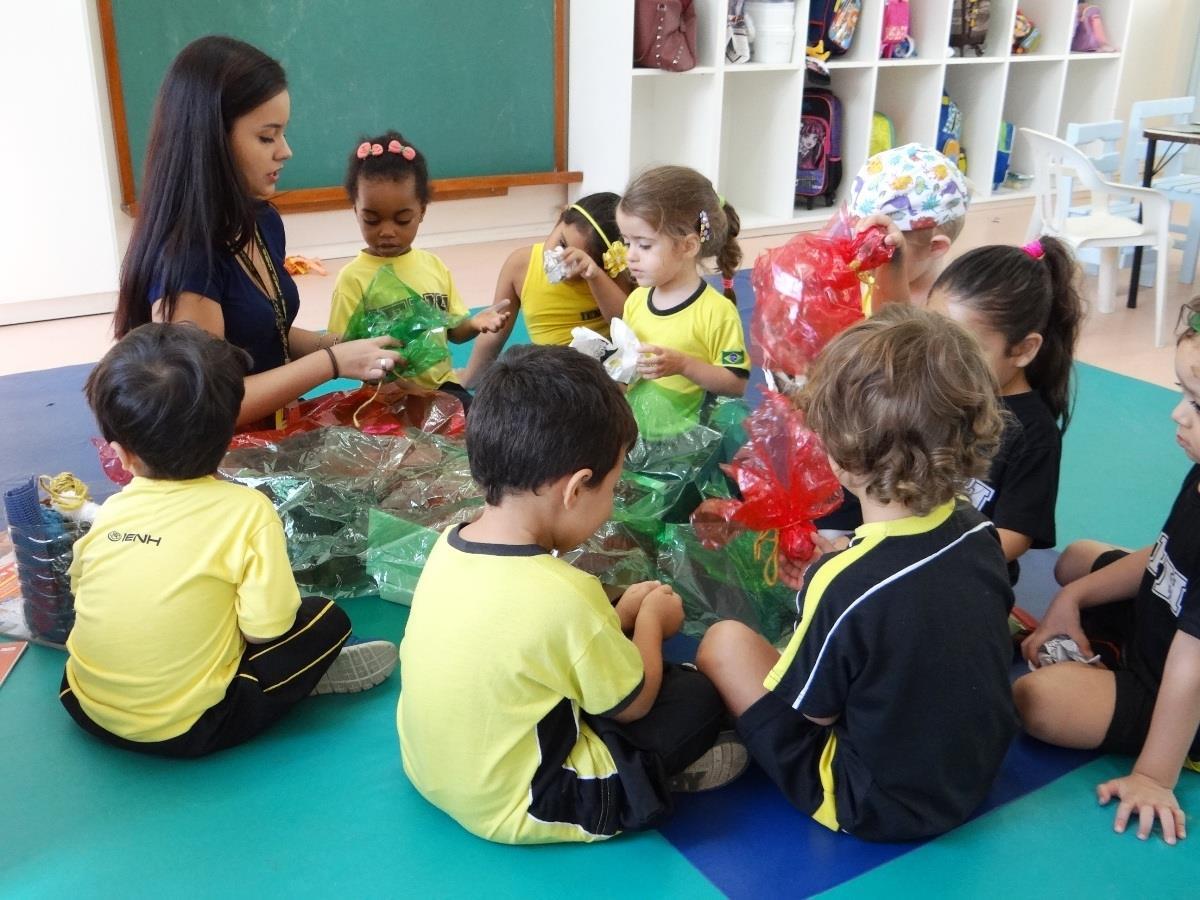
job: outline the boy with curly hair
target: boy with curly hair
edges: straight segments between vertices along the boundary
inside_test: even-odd
[[[962,823],[985,798],[1017,727],[1008,674],[1012,651],[1006,619],[1014,600],[996,530],[960,495],[969,479],[985,473],[1003,430],[992,377],[973,339],[955,323],[914,307],[895,305],[839,335],[817,359],[801,399],[810,427],[821,437],[838,478],[862,503],[864,525],[857,529],[847,549],[824,556],[808,570],[796,606],[802,612],[794,635],[782,654],[740,622],[722,621],[711,628],[698,648],[697,665],[717,686],[751,755],[797,808],[828,827],[871,840],[912,840],[942,833]]]

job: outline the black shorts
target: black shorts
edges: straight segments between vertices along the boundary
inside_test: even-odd
[[[1102,752],[1134,756],[1140,754],[1148,734],[1157,698],[1158,686],[1150,683],[1134,670],[1123,667],[1119,664],[1112,667],[1115,680],[1115,703],[1113,717],[1099,748]],[[1117,648],[1119,661],[1124,662],[1126,644],[1134,635],[1134,598],[1129,598],[1082,611],[1081,623],[1093,647],[1104,656],[1104,649],[1099,643],[1106,642]],[[1099,554],[1090,571],[1095,572],[1127,556],[1129,552],[1119,549],[1112,549]],[[1200,761],[1200,731],[1189,750],[1189,758]]]
[[[830,729],[812,722],[772,692],[768,692],[736,719],[736,729],[752,757],[778,787],[790,803],[805,814],[812,815],[825,799],[819,769],[819,762],[830,734]]]

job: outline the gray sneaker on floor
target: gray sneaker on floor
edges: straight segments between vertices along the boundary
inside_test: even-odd
[[[724,786],[740,777],[748,767],[749,753],[734,731],[723,731],[719,735],[714,745],[686,768],[668,780],[668,788],[673,792],[690,793],[708,791]]]
[[[388,678],[398,661],[397,646],[387,641],[374,640],[349,643],[342,647],[337,657],[313,690],[313,695],[360,692],[376,686]]]

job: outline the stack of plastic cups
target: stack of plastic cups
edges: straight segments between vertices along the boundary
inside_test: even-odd
[[[68,572],[72,557],[73,538],[64,530],[62,517],[56,512],[41,506],[37,487],[32,478],[27,483],[4,493],[4,503],[16,559],[18,578],[24,602],[25,621],[32,637],[58,644],[64,644],[74,622],[74,602],[70,587]]]
[[[751,0],[745,4],[745,14],[750,18],[754,28],[754,37],[751,48],[751,61],[757,63],[786,64],[791,62],[795,31],[795,0]]]

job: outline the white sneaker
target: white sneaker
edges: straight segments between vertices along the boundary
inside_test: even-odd
[[[398,661],[398,650],[396,645],[384,640],[358,641],[351,637],[313,690],[312,695],[361,692],[376,686],[388,678]]]
[[[712,790],[728,784],[742,775],[748,766],[750,754],[735,732],[730,730],[721,732],[713,746],[685,769],[669,779],[668,788],[673,792],[691,793]]]

